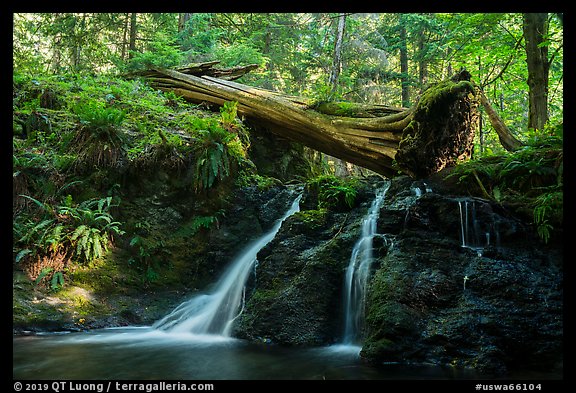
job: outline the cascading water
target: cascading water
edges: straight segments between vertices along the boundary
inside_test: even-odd
[[[458,202],[459,206],[460,222],[460,231],[461,247],[468,248],[475,250],[479,256],[482,256],[484,249],[490,245],[490,231],[482,233],[479,227],[479,224],[476,215],[476,205],[475,201],[459,200]]]
[[[245,284],[256,262],[258,252],[273,239],[286,219],[299,210],[299,203],[302,195],[299,195],[282,218],[277,221],[272,229],[248,247],[234,260],[217,283],[212,293],[199,295],[181,304],[169,314],[154,324],[153,328],[176,333],[192,333],[200,335],[208,334],[229,337],[232,323],[242,312]]]
[[[388,182],[386,186],[378,191],[374,200],[371,205],[363,222],[361,236],[358,240],[353,248],[350,259],[345,278],[344,297],[344,315],[345,321],[343,338],[342,343],[346,345],[358,345],[361,340],[361,336],[364,319],[364,313],[366,292],[371,266],[373,259],[373,239],[376,234],[376,226],[380,209],[390,184]]]

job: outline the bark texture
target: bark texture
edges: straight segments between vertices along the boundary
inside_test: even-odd
[[[477,113],[477,104],[473,85],[469,82],[470,74],[465,71],[448,80],[432,86],[423,93],[417,105],[409,109],[378,105],[338,102],[318,102],[308,98],[287,95],[231,81],[249,71],[256,66],[241,67],[231,70],[219,70],[214,67],[217,61],[178,69],[155,69],[137,74],[147,78],[154,87],[166,91],[172,91],[192,102],[205,102],[219,107],[227,101],[237,101],[238,113],[266,127],[271,132],[348,162],[367,168],[387,177],[393,177],[401,173],[416,177],[424,177],[470,157]]]

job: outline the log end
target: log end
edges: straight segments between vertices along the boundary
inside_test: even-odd
[[[456,164],[471,157],[474,134],[477,123],[478,105],[473,84],[466,80],[453,79],[439,83],[428,88],[422,95],[418,103],[412,120],[404,129],[397,153],[395,157],[396,164],[401,171],[415,178],[424,178],[445,168]]]

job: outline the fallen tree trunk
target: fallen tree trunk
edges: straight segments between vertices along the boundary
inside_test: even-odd
[[[461,80],[457,78],[434,85],[423,93],[417,105],[411,109],[351,103],[317,102],[311,99],[287,95],[205,75],[199,76],[168,69],[154,69],[144,75],[155,88],[176,93],[192,102],[205,102],[220,106],[229,101],[237,101],[238,113],[264,126],[274,133],[335,157],[372,170],[387,177],[392,177],[402,172],[414,177],[424,177],[470,157],[476,119],[476,104],[473,85],[469,81],[469,74]]]
[[[523,146],[522,142],[515,138],[503,121],[490,104],[486,96],[483,91],[479,87],[478,92],[480,102],[484,108],[489,119],[491,124],[495,130],[499,138],[501,145],[508,151],[513,151],[517,150]]]
[[[214,67],[221,62],[217,61],[210,61],[212,62],[200,63],[195,63],[175,68],[174,70],[184,74],[199,76],[210,76],[226,80],[234,80],[239,78],[252,70],[258,68],[258,65],[254,64],[223,69]],[[157,71],[150,69],[148,70],[141,70],[125,74],[124,76],[130,78],[139,76],[148,78],[157,75]]]

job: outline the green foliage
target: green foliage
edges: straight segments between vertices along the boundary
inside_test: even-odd
[[[177,108],[180,106],[185,104],[185,101],[183,97],[175,94],[173,91],[168,91],[164,93],[166,100],[166,105],[170,107],[171,108]]]
[[[237,125],[237,108],[238,102],[234,101],[226,101],[221,108],[220,106],[221,121],[225,129],[226,128],[235,128]]]
[[[78,116],[80,123],[88,127],[96,130],[103,129],[110,127],[117,127],[121,125],[125,118],[125,113],[122,111],[112,107],[107,107],[103,101],[90,100],[88,101],[82,101],[72,106],[72,112]]]
[[[305,188],[312,194],[317,195],[318,201],[318,208],[323,209],[323,208],[336,210],[349,209],[354,207],[356,198],[358,181],[354,178],[348,179],[344,179],[331,175],[322,175],[308,181]]]
[[[180,13],[100,13],[96,14],[60,13],[18,13],[13,16],[13,61],[16,72],[37,74],[51,72],[58,73],[86,71],[99,74],[153,66],[168,67],[185,62],[219,60],[223,67],[254,63],[260,66],[258,70],[243,77],[261,87],[277,89],[284,92],[317,97],[328,96],[331,89],[326,80],[333,63],[337,15],[332,13],[189,13],[186,25],[179,25]],[[383,102],[390,105],[400,105],[402,84],[409,89],[411,105],[424,85],[445,79],[452,70],[464,66],[472,73],[475,82],[484,87],[492,102],[497,102],[504,119],[511,129],[522,130],[526,122],[527,97],[525,51],[520,44],[523,32],[522,13],[386,13],[370,14],[356,13],[347,15],[342,54],[342,64],[337,90],[347,100],[358,102]],[[563,73],[563,25],[550,13],[548,31],[544,33],[550,62],[550,119],[562,119]],[[486,125],[481,148],[495,151],[498,141],[490,125]],[[408,68],[401,73],[397,72],[401,48],[410,54]],[[137,46],[130,59],[126,50],[129,44]],[[132,27],[136,27],[134,41],[127,42]]]
[[[537,197],[535,202],[534,213],[534,222],[537,228],[537,232],[541,239],[546,243],[548,242],[551,236],[551,232],[554,228],[553,222],[556,225],[561,224],[561,218],[563,214],[563,191],[550,191],[552,192],[547,192]]]
[[[198,140],[200,144],[196,148],[196,169],[194,181],[194,185],[196,190],[208,189],[212,187],[217,179],[221,181],[229,176],[230,172],[230,159],[228,151],[227,142],[231,140],[232,134],[225,130],[216,128],[211,130],[200,130],[197,132],[199,136]]]
[[[36,285],[40,284],[44,278],[48,278],[51,274],[50,283],[50,289],[53,291],[57,291],[64,286],[64,277],[62,272],[58,271],[54,272],[52,268],[48,267],[43,269],[38,276],[35,281]]]
[[[218,224],[218,219],[214,216],[197,216],[199,217],[195,217],[191,223],[190,228],[193,233],[195,233],[202,228],[209,229],[215,224]]]
[[[181,64],[184,56],[176,43],[175,37],[171,37],[163,32],[156,32],[148,44],[148,50],[142,53],[138,52],[134,53],[127,65],[127,71],[132,71],[149,69],[151,67],[169,68]]]
[[[177,38],[182,50],[186,52],[188,61],[203,61],[215,58],[213,53],[220,37],[223,33],[223,29],[213,25],[214,14],[206,13],[193,13],[184,27],[177,35]]]
[[[121,224],[114,220],[109,210],[113,207],[112,197],[84,201],[76,205],[69,194],[60,204],[54,205],[40,201],[29,196],[22,195],[22,197],[32,201],[37,208],[37,212],[31,215],[27,214],[21,214],[13,219],[13,230],[15,263],[23,267],[39,283],[47,278],[52,290],[57,290],[64,285],[64,270],[69,262],[89,264],[105,256],[113,240],[114,235],[120,235],[124,233],[120,228]]]
[[[553,229],[562,225],[563,197],[563,139],[555,135],[542,135],[530,139],[526,145],[516,151],[496,156],[489,156],[459,164],[446,178],[457,178],[458,183],[467,185],[469,192],[474,193],[497,202],[523,206],[532,209],[532,219],[542,240],[548,243]]]
[[[87,167],[92,168],[93,166],[114,167],[119,166],[125,150],[125,137],[120,127],[125,118],[125,112],[111,107],[106,107],[103,102],[95,101],[81,102],[73,108],[74,113],[78,116],[80,122],[80,126],[75,137],[71,142],[71,151],[78,153],[78,160],[76,166],[82,168]]]
[[[212,187],[216,181],[222,181],[227,178],[231,173],[231,164],[237,163],[245,157],[245,149],[240,140],[240,134],[241,128],[236,119],[237,107],[237,102],[226,102],[220,110],[221,114],[218,122],[205,122],[207,129],[200,129],[195,132],[196,137],[195,140],[194,150],[196,157],[194,183],[195,191],[206,190]]]
[[[219,217],[224,216],[224,211],[222,210],[213,215],[206,215],[196,216],[189,222],[181,227],[176,233],[177,236],[190,237],[195,235],[202,229],[210,229],[214,226],[219,226]]]
[[[131,248],[136,251],[135,255],[129,258],[128,263],[143,273],[144,280],[148,282],[152,282],[158,279],[158,265],[163,259],[163,257],[166,252],[166,244],[162,239],[158,239],[152,236],[145,236],[135,235],[129,243]]]
[[[260,50],[250,43],[239,42],[232,45],[221,44],[217,46],[214,52],[214,57],[219,60],[224,67],[233,67],[243,65],[256,64],[260,66],[264,66],[268,60],[260,51]]]
[[[53,206],[39,201],[29,196],[24,196],[34,202],[43,212],[44,219],[39,220],[29,219],[13,221],[13,227],[16,238],[16,246],[19,250],[15,262],[20,262],[23,258],[33,255],[46,255],[55,254],[62,251],[71,258],[79,262],[90,262],[104,256],[115,234],[119,235],[123,233],[120,227],[120,222],[114,221],[110,212],[112,197],[86,201],[75,206],[68,197],[61,205]]]

